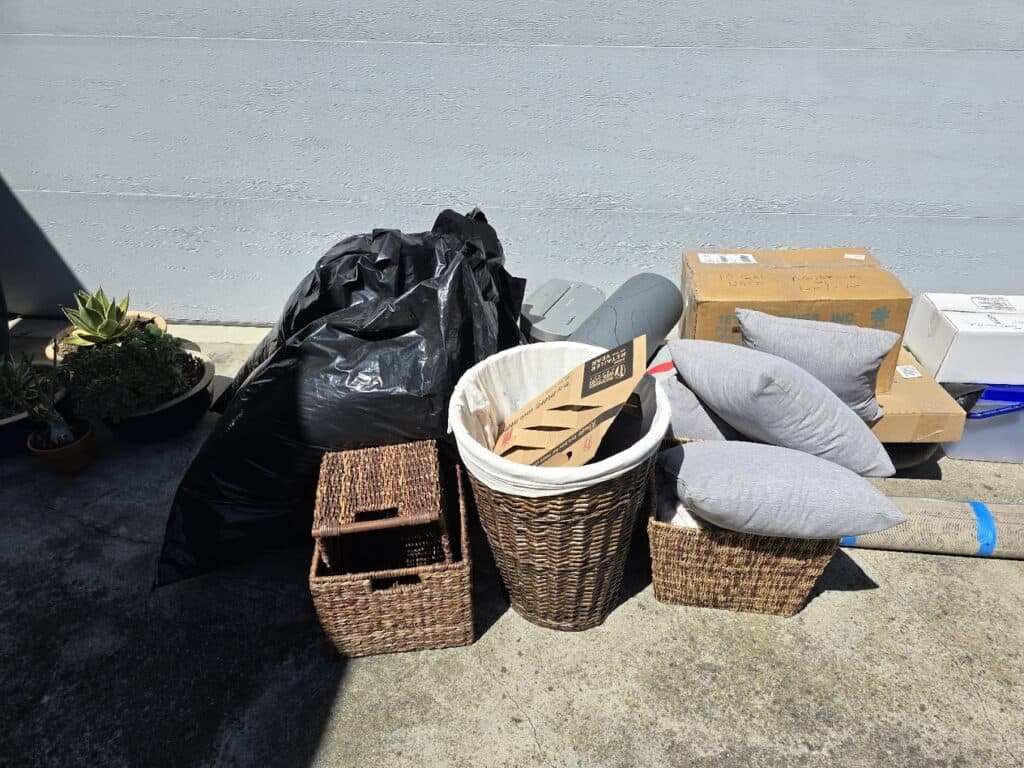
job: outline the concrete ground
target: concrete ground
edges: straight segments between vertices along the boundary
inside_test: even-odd
[[[160,445],[106,444],[94,468],[74,479],[56,479],[25,458],[0,461],[0,766],[530,766],[1015,766],[1024,759],[1024,562],[860,550],[842,550],[830,565],[807,608],[791,619],[665,606],[652,598],[643,540],[635,545],[621,604],[602,627],[575,635],[535,627],[510,610],[479,530],[475,544],[477,642],[461,649],[340,661],[321,635],[307,592],[308,544],[153,592],[149,588],[171,498],[182,474],[216,419],[212,416],[184,438]],[[907,477],[881,482],[890,494],[1024,503],[1024,467],[941,460]],[[215,343],[198,329],[192,334],[228,375],[246,355],[252,338],[241,336],[236,344]]]

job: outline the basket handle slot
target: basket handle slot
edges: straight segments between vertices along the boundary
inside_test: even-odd
[[[354,522],[362,522],[384,520],[396,518],[400,513],[399,507],[388,507],[390,508],[358,510],[354,513]]]
[[[408,514],[378,519],[373,519],[341,524],[335,522],[319,526],[312,530],[312,535],[317,538],[329,537],[360,532],[390,530],[398,528],[410,527],[437,522],[439,517],[437,510],[424,510]]]
[[[375,578],[370,578],[370,587],[372,592],[386,591],[401,586],[409,586],[422,584],[421,576],[414,574],[400,576]]]

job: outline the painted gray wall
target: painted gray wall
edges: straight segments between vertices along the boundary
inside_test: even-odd
[[[1024,7],[1016,0],[977,3],[871,0],[837,5],[817,2],[582,3],[578,0],[418,3],[409,0],[280,2],[276,0],[3,0],[0,17],[0,172],[77,276],[177,319],[272,321],[297,279],[339,237],[379,226],[425,230],[442,207],[483,207],[505,244],[511,271],[535,281],[555,276],[583,279],[610,290],[634,272],[650,270],[677,279],[682,248],[866,245],[916,290],[1024,291]],[[0,260],[20,258],[5,248]]]

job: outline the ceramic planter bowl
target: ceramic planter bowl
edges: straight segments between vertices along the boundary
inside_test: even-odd
[[[130,311],[125,315],[129,318],[135,320],[151,320],[161,331],[166,331],[167,325],[166,319],[155,313],[144,311]],[[69,325],[59,333],[45,348],[44,353],[47,359],[52,361],[60,344],[72,331],[74,326]],[[59,354],[58,359],[62,358],[64,354]]]
[[[192,428],[210,408],[212,397],[210,388],[215,370],[212,360],[204,354],[186,349],[186,353],[199,360],[203,365],[202,377],[189,391],[153,409],[136,414],[117,423],[109,425],[112,432],[121,437],[132,440],[147,442],[163,440],[182,434]]]

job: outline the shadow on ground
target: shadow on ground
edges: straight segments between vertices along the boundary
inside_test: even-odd
[[[84,766],[309,765],[344,675],[345,664],[323,638],[311,604],[306,581],[310,554],[308,545],[275,552],[262,559],[150,592],[153,570],[173,492],[189,460],[209,429],[211,419],[183,439],[157,446],[107,445],[93,468],[75,479],[53,478],[25,458],[0,461],[0,594],[0,653],[5,694],[0,707],[0,766]]]
[[[944,455],[939,445],[932,443],[892,443],[885,446],[897,470],[895,477],[900,478],[942,480],[942,471],[939,461]]]
[[[857,591],[878,589],[878,584],[871,579],[849,555],[839,548],[822,574],[811,593],[808,603],[826,591]]]

